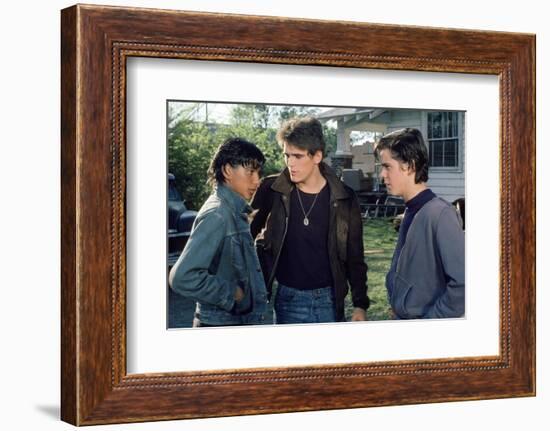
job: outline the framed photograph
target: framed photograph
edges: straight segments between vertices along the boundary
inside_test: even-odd
[[[163,175],[168,177],[168,254],[166,258],[167,273],[174,268],[192,232],[192,226],[199,211],[213,192],[209,179],[209,166],[221,143],[235,138],[248,140],[259,148],[266,160],[260,173],[266,183],[285,169],[283,150],[277,140],[278,129],[293,118],[316,118],[322,127],[324,154],[321,166],[332,171],[356,196],[363,229],[351,240],[361,246],[368,273],[368,294],[372,304],[368,309],[368,321],[393,320],[384,280],[391,263],[405,209],[403,198],[391,194],[381,176],[381,167],[375,155],[376,142],[384,135],[407,127],[416,128],[426,137],[429,150],[429,187],[438,196],[444,199],[460,212],[456,231],[463,231],[465,226],[466,111],[407,109],[379,107],[313,106],[260,103],[241,103],[202,101],[167,100],[167,138],[167,172]],[[198,324],[195,300],[189,290],[195,283],[188,283],[183,294],[168,288],[167,328],[171,329],[188,328]],[[322,252],[328,249],[321,245],[306,253],[291,281],[286,281],[285,285],[296,285],[306,279],[305,287],[331,285],[328,274],[320,276],[331,267]],[[130,245],[137,258],[136,270],[145,272],[134,277],[132,292],[148,299],[137,310],[147,307],[147,303],[155,300],[147,294],[149,282],[144,282],[151,267],[146,263],[153,261],[159,253],[154,247],[139,247]],[[148,133],[138,125],[148,121],[158,103],[146,103],[147,113],[136,107],[132,112],[143,112],[143,120],[129,116],[129,121],[137,125],[128,141],[138,143],[133,147],[144,148],[144,159],[152,160],[159,147],[138,144],[153,139],[140,137]],[[131,229],[135,241],[150,226],[163,226],[162,201],[159,209],[141,222],[129,215],[127,219],[129,225],[142,225]],[[279,279],[274,277],[274,286],[269,286],[271,300],[255,325],[282,323],[274,315]],[[131,195],[130,201],[142,200],[143,204],[128,202],[133,214],[145,214],[156,199],[153,187],[151,196],[135,193]],[[140,163],[127,164],[127,176],[137,182],[152,183],[157,173],[139,175]],[[352,321],[354,309],[351,290],[344,297],[342,321]],[[129,67],[129,80],[139,77],[140,87],[145,76],[153,76],[156,72],[139,71],[140,61]],[[488,98],[493,104],[493,120],[497,124],[497,83],[486,83],[493,91]],[[221,92],[227,84],[222,82],[230,68],[217,66],[217,92]],[[301,217],[297,215],[292,235],[307,240],[308,229],[300,227]],[[487,113],[479,117],[479,131],[469,133],[480,139],[489,117]],[[250,230],[254,239],[264,227],[255,217]],[[282,254],[283,264],[292,275],[293,264],[285,261],[294,257]],[[270,78],[275,87],[291,87],[289,83]],[[410,103],[420,103],[420,95],[409,93]],[[460,271],[464,275],[464,251],[458,259]],[[168,89],[182,86],[176,82],[163,84]],[[343,83],[337,86],[342,94],[348,93]],[[314,253],[316,261],[323,262],[321,267],[311,264]],[[296,91],[303,98],[306,90],[301,86]],[[468,127],[473,131],[477,128],[475,118]],[[315,235],[325,239],[328,234],[315,231]],[[462,298],[456,303],[463,309],[466,302]],[[317,82],[313,87],[329,88],[330,84],[321,85]],[[376,80],[369,74],[366,86]],[[459,96],[454,96],[453,105],[459,104]],[[320,206],[314,196],[312,208]],[[497,135],[485,140],[497,142]],[[259,89],[253,89],[254,97],[258,97]],[[453,317],[462,317],[463,313],[457,311]],[[299,209],[301,201],[294,201],[295,207]],[[291,277],[281,270],[280,277]],[[365,288],[365,283],[357,284],[358,289]],[[312,316],[309,323],[319,323]],[[498,207],[496,198],[493,203],[495,211]],[[135,323],[143,320],[136,314]],[[253,206],[260,200],[249,200]],[[358,266],[357,273],[366,270]],[[479,304],[480,297],[471,301]],[[292,79],[285,73],[285,81]],[[179,72],[173,76],[184,76]],[[239,72],[245,74],[241,66]]]
[[[535,395],[535,39],[534,35],[204,13],[77,5],[62,11],[62,391],[61,419],[76,425],[116,423],[527,396]],[[336,156],[359,154],[343,178],[359,170],[377,176],[368,150],[362,155],[352,139],[369,141],[399,125],[423,130],[432,149],[434,177],[452,198],[466,197],[466,315],[457,319],[388,320],[311,325],[253,325],[249,327],[174,329],[186,325],[172,324],[167,276],[171,234],[167,213],[170,178],[178,185],[170,160],[170,131],[180,114],[192,105],[209,108],[209,121],[192,116],[194,122],[208,123],[210,135],[198,140],[195,149],[207,149],[207,138],[228,121],[215,119],[214,108],[228,116],[227,105],[314,108],[317,118],[338,123],[338,109],[354,120],[357,134],[346,136],[334,125]],[[368,218],[388,206],[364,202],[363,214]],[[376,121],[388,113],[397,113],[394,121]],[[448,127],[445,136],[433,131],[444,122]],[[193,205],[199,207],[202,192],[195,190]],[[355,177],[359,193],[364,179]]]

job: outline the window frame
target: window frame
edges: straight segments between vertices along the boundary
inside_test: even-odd
[[[457,166],[435,166],[429,165],[430,172],[449,172],[460,173],[464,171],[464,160],[465,124],[465,113],[462,111],[447,111],[430,110],[422,113],[423,132],[429,156],[431,160],[431,148],[429,134],[428,135],[429,127],[429,114],[439,112],[457,112],[457,133],[458,143]],[[454,139],[451,137],[447,137],[443,138],[436,138],[432,140],[443,140]]]

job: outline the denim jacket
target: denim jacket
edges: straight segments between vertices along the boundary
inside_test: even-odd
[[[224,185],[219,184],[200,210],[195,220],[188,242],[170,274],[170,285],[173,290],[182,295],[197,301],[196,313],[201,322],[210,325],[224,325],[257,324],[263,323],[267,305],[266,289],[251,233],[247,217],[251,209],[243,198]],[[244,298],[236,303],[234,296],[238,285],[244,290]]]

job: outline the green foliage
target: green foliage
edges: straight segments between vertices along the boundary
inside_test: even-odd
[[[207,172],[212,155],[215,151],[217,144],[213,136],[205,125],[188,120],[181,120],[168,128],[168,170],[175,175],[177,187],[182,194],[187,206],[191,209],[198,209],[209,195],[211,189],[207,184]]]
[[[286,106],[281,106],[277,108],[279,122],[281,123],[286,120],[291,118],[310,115],[314,115],[319,112],[319,108],[307,106],[285,105]]]
[[[263,153],[267,161],[264,166],[263,175],[269,175],[280,172],[284,168],[284,163],[281,151],[275,139],[276,133],[276,129],[272,127],[265,127],[270,125],[275,114],[274,109],[267,105],[236,105],[231,112],[230,124],[219,128],[218,133],[220,142],[231,137],[241,137],[255,144]]]
[[[264,105],[235,105],[230,114],[229,124],[215,124],[196,121],[192,117],[198,110],[198,104],[193,104],[178,113],[169,109],[168,144],[168,170],[175,175],[177,187],[182,194],[189,208],[198,210],[211,192],[211,188],[207,183],[207,171],[212,157],[221,143],[230,137],[239,137],[247,140],[257,145],[262,151],[266,158],[263,174],[268,175],[280,172],[284,166],[282,153],[275,140],[276,129],[268,126],[272,123],[276,113],[272,107]]]
[[[303,106],[283,106],[256,104],[243,104],[233,105],[226,123],[215,123],[207,122],[208,104],[202,103],[175,103],[169,105],[168,118],[168,170],[175,175],[178,189],[182,194],[189,208],[198,210],[211,192],[211,188],[207,183],[207,172],[211,159],[219,145],[228,138],[239,137],[247,140],[257,145],[265,155],[266,161],[263,171],[265,176],[280,172],[285,167],[282,152],[276,141],[276,133],[284,120],[296,116],[313,115],[319,112],[319,108]],[[336,131],[324,125],[324,133],[327,144],[327,153],[336,150]],[[197,119],[204,118],[203,122]]]
[[[337,133],[336,129],[328,127],[326,124],[323,124],[323,133],[325,140],[326,145],[325,152],[325,156],[336,153],[337,143]]]

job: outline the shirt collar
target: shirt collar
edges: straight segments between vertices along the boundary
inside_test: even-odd
[[[405,204],[407,208],[410,212],[414,212],[421,208],[424,204],[433,199],[436,195],[429,189],[425,189],[407,202]]]

